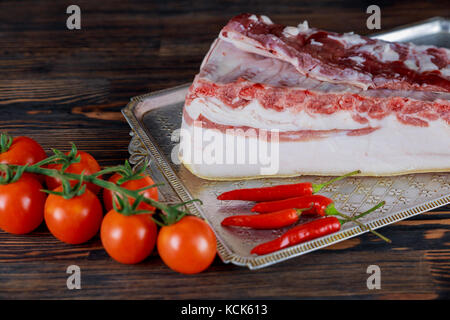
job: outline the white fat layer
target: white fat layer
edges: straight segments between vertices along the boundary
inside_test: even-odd
[[[313,69],[309,70],[308,75],[312,78],[325,82],[330,83],[348,83],[348,84],[363,88],[364,90],[368,89],[371,79],[368,75],[358,76],[358,71],[348,68],[342,70],[342,77],[346,77],[344,81],[339,81],[338,79],[334,80],[326,76],[322,70],[322,65],[317,65]],[[350,86],[347,87],[350,89]]]
[[[273,175],[277,176],[316,174],[340,175],[358,168],[363,174],[378,175],[388,175],[419,171],[438,171],[450,168],[450,128],[444,121],[435,121],[426,128],[401,125],[397,122],[393,122],[367,135],[355,136],[339,135],[319,140],[280,142],[277,154],[279,159],[278,169]],[[188,165],[194,174],[211,179],[233,179],[247,177],[257,177],[261,175],[261,169],[268,166],[260,162],[253,164],[192,164],[190,160],[181,156],[182,162]],[[211,147],[209,141],[193,149],[193,140],[182,140],[181,149],[191,149],[191,154],[204,151],[206,146]],[[190,133],[190,139],[194,138],[193,127],[183,122],[182,128]],[[230,146],[225,143],[217,147],[223,148],[223,155],[230,151]],[[220,139],[225,142],[226,134],[215,131]],[[238,143],[234,143],[234,154],[243,150],[237,150]],[[203,135],[213,129],[201,129]],[[249,142],[249,137],[242,137],[242,138]],[[405,141],[414,141],[414,143],[405,143]]]
[[[296,112],[292,110],[286,109],[279,111],[263,108],[258,100],[252,100],[246,107],[234,108],[226,106],[223,102],[216,98],[207,97],[209,98],[196,98],[184,109],[194,121],[201,114],[212,122],[223,125],[238,126],[246,126],[261,129],[277,129],[281,131],[314,130],[346,129],[350,130],[364,128],[368,126],[377,127],[393,126],[398,127],[405,127],[405,125],[401,124],[394,115],[387,116],[380,120],[374,119],[367,117],[368,123],[362,124],[354,120],[351,112],[343,110],[338,111],[331,114],[310,114],[304,111]]]
[[[253,53],[264,56],[273,58],[276,57],[273,53],[272,55],[268,50],[258,48],[260,45],[256,41],[249,38],[241,39],[240,35],[233,32],[228,32],[228,36],[226,38],[221,32],[219,36],[220,39],[232,44],[233,45],[237,48],[246,52]],[[239,39],[239,40],[235,39],[235,37]]]
[[[373,55],[382,62],[386,62],[395,61],[399,60],[400,56],[399,55],[396,51],[392,49],[391,44],[384,42],[381,43],[371,44],[360,47],[358,50]]]
[[[261,15],[261,20],[265,23],[270,25],[273,24],[272,20],[268,17],[264,15]]]
[[[283,29],[283,34],[285,37],[296,36],[299,34],[299,29],[294,27],[288,26]]]
[[[310,44],[312,45],[323,46],[323,43],[316,41],[313,39],[311,39]]]
[[[306,20],[302,23],[298,24],[297,28],[299,32],[305,32],[309,30],[309,26],[307,21]]]
[[[419,66],[418,68],[416,61],[413,59],[408,59],[404,61],[405,66],[411,70],[417,71],[418,69],[419,71]]]
[[[348,59],[355,61],[357,64],[358,65],[362,66],[365,61],[366,61],[365,58],[357,56],[353,56],[348,58]]]
[[[249,18],[249,20],[251,20],[255,22],[259,21],[257,20],[259,19],[255,16],[257,15],[251,15]]]
[[[382,54],[382,61],[395,61],[399,60],[400,57],[398,53],[391,48],[391,45],[388,45],[384,47],[384,50]]]
[[[417,46],[412,45],[409,49],[408,58],[404,63],[409,69],[422,73],[423,72],[439,70],[438,66],[433,63],[432,60],[435,56],[428,54],[426,50],[432,48],[436,47],[423,45]],[[445,68],[440,70],[441,74],[445,77],[449,77],[448,71],[446,76]],[[441,51],[447,53],[448,58],[450,59],[449,50],[447,49],[440,48]]]
[[[348,33],[344,33],[343,35],[338,36],[328,35],[328,38],[339,41],[340,42],[347,48],[351,47],[356,45],[365,44],[367,41],[358,35],[357,35],[352,32]]]
[[[446,77],[450,77],[450,66],[448,66],[445,68],[440,70],[442,75]]]
[[[418,58],[419,68],[421,72],[438,70],[438,68],[431,60],[433,57],[430,55],[419,55]]]
[[[419,52],[424,53],[426,54],[427,49],[434,49],[438,48],[436,46],[428,45],[412,45],[412,49]],[[439,51],[446,53],[447,59],[450,59],[450,49],[442,47],[439,47]]]

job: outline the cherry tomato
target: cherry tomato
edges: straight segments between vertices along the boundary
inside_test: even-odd
[[[216,252],[216,239],[215,235],[208,224],[200,218],[193,216],[185,216],[179,221],[172,225],[162,227],[157,238],[157,248],[160,256],[166,265],[175,271],[186,274],[191,274],[198,273],[208,268],[215,258]]]
[[[86,152],[82,151],[78,151],[76,156],[80,156],[80,162],[72,164],[67,168],[65,172],[69,173],[80,174],[84,171],[84,175],[89,175],[97,172],[101,169],[98,163],[93,156]],[[46,182],[48,189],[52,190],[56,188],[61,185],[61,180],[52,177],[46,176]],[[100,187],[94,184],[90,183],[86,183],[87,188],[95,194],[99,193]],[[52,164],[47,166],[50,169],[55,169],[60,170],[63,166],[60,164]],[[75,184],[79,181],[71,181],[71,184]],[[101,176],[97,177],[101,179]]]
[[[13,138],[13,142],[7,151],[0,153],[0,163],[20,165],[30,164],[34,164],[46,158],[46,154],[42,147],[34,140],[28,137],[21,136]]]
[[[55,237],[64,242],[71,244],[78,244],[86,242],[96,235],[100,227],[103,216],[101,203],[97,197],[87,187],[85,191],[81,196],[76,196],[70,199],[65,199],[61,196],[52,194],[49,195],[45,203],[44,217],[48,228]],[[55,191],[61,191],[63,187],[58,187]]]
[[[31,175],[23,175],[18,181],[10,184],[0,185],[0,228],[7,232],[15,234],[25,234],[30,232],[37,228],[42,223],[44,216],[44,206],[46,199],[46,194],[40,191],[42,188],[41,184]]]
[[[44,150],[39,143],[31,138],[23,136],[13,138],[11,145],[8,150],[0,154],[0,163],[17,165],[34,164],[41,161],[46,158],[46,154]],[[42,184],[45,180],[43,176],[36,174],[31,174]]]
[[[113,202],[113,191],[112,191],[108,189],[103,189],[103,203],[106,210],[108,212],[113,209],[112,200]],[[111,182],[116,184],[118,180],[123,176],[119,175],[121,174],[115,173],[108,179],[108,182]]]
[[[130,190],[136,190],[144,188],[155,184],[153,180],[148,176],[144,176],[140,179],[136,180],[130,180],[120,185],[120,187]],[[103,189],[103,199],[104,205],[107,211],[110,211],[113,207],[112,203],[115,192],[108,189]],[[158,191],[156,187],[139,192],[147,198],[158,200]],[[153,211],[155,208],[147,203],[141,202],[138,207],[139,210]],[[110,177],[109,182],[117,183],[117,182],[122,176],[116,173]],[[129,196],[129,203],[132,204],[134,203],[134,199]]]
[[[153,250],[156,242],[157,229],[156,225],[151,218],[151,214],[139,214],[126,216],[111,209],[106,215],[103,220],[101,227],[101,241],[107,253],[115,260],[121,263],[128,264],[135,264],[141,262],[149,256]]]

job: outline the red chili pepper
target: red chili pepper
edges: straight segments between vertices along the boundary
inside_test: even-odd
[[[323,184],[313,184],[309,182],[274,186],[269,187],[240,189],[233,190],[223,193],[216,198],[219,200],[234,200],[257,201],[273,201],[312,194],[316,193],[326,186],[332,183],[343,179],[349,176],[361,173],[361,171],[357,170],[335,178]]]
[[[271,241],[258,245],[251,250],[252,254],[262,255],[271,253],[282,249],[291,246],[307,241],[333,233],[339,231],[342,223],[335,217],[331,216],[329,217],[322,218],[303,224],[299,225],[289,230],[279,237]]]
[[[304,211],[309,209],[287,209],[279,211],[270,213],[263,214],[245,215],[241,215],[231,216],[226,218],[221,222],[222,226],[232,226],[247,227],[257,229],[273,229],[285,227],[293,224],[297,222]]]
[[[272,229],[284,227],[293,224],[298,221],[300,215],[304,215],[317,214],[319,211],[323,217],[323,215],[339,216],[345,219],[355,220],[362,217],[384,205],[384,201],[378,204],[367,211],[360,214],[356,217],[351,218],[337,211],[332,203],[332,200],[322,196],[313,195],[308,197],[320,198],[324,202],[316,201],[308,201],[301,203],[295,203],[289,204],[295,207],[291,208],[279,210],[269,213],[265,213],[257,215],[238,215],[225,218],[222,222],[222,226],[233,226],[248,227],[258,229]],[[303,205],[311,205],[306,208],[298,208]],[[285,203],[292,199],[283,200]]]
[[[392,241],[377,232],[372,230],[356,220],[374,211],[386,203],[383,201],[365,212],[360,214],[356,217],[350,217],[336,211],[334,214],[342,218],[344,221],[342,222],[334,216],[330,216],[322,218],[303,224],[297,226],[289,230],[277,239],[261,244],[252,249],[251,253],[254,253],[260,255],[266,254],[297,244],[307,241],[339,231],[342,224],[349,221],[354,222],[364,229],[367,229],[374,234],[389,243]]]
[[[312,208],[302,213],[306,215],[309,214],[317,214],[322,216],[329,215],[333,215],[337,212],[335,208],[332,200],[322,195],[308,195],[310,196],[297,197],[283,200],[275,201],[261,202],[254,205],[251,211],[254,212],[264,213],[278,211],[291,208],[295,208],[299,209],[306,208]]]

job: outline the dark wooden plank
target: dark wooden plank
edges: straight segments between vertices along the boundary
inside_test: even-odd
[[[140,298],[312,298],[326,297],[389,298],[448,298],[450,250],[449,244],[450,216],[448,212],[427,213],[386,228],[383,232],[394,240],[392,245],[382,243],[370,234],[346,241],[328,248],[260,270],[252,271],[231,265],[224,265],[218,259],[209,270],[199,275],[186,276],[175,273],[167,269],[155,254],[141,264],[133,266],[120,265],[107,257],[98,239],[94,239],[85,245],[72,246],[62,244],[50,236],[44,227],[28,236],[16,236],[0,233],[0,297],[23,298],[39,297],[44,298],[115,298],[119,299]],[[66,289],[66,267],[72,264],[80,265],[82,273],[82,290],[72,291]],[[381,267],[381,290],[368,290],[366,286],[366,268],[373,263]]]
[[[365,27],[367,15],[364,10],[371,2],[337,1],[260,1],[256,2],[204,0],[131,1],[113,0],[100,3],[84,0],[76,1],[82,10],[82,30],[68,31],[65,26],[67,1],[17,1],[8,0],[0,2],[0,121],[0,129],[15,135],[28,135],[38,140],[48,151],[52,146],[67,151],[71,141],[95,156],[103,166],[117,164],[128,157],[129,128],[119,111],[133,96],[191,81],[212,41],[229,18],[241,12],[267,13],[274,21],[293,25],[307,18],[310,25],[336,31],[353,31],[364,34],[373,33]],[[102,248],[98,237],[86,244],[77,246],[66,245],[53,238],[43,226],[29,235],[16,237],[0,231],[0,298],[74,298],[89,299],[112,298],[322,298],[326,297],[391,299],[396,298],[449,298],[450,287],[449,206],[385,227],[382,232],[393,240],[393,245],[385,244],[368,234],[261,270],[252,271],[232,265],[226,265],[217,259],[208,271],[199,275],[185,276],[170,271],[155,254],[143,263],[135,266],[120,265],[109,258]],[[439,15],[447,15],[448,1],[412,1],[380,1],[383,30]],[[82,290],[66,290],[66,267],[72,264],[80,265],[82,272]],[[368,290],[366,286],[366,267],[372,264],[379,265],[382,271],[382,290]]]

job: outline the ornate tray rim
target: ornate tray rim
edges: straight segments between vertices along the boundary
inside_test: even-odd
[[[132,138],[129,145],[130,158],[151,160],[165,177],[181,201],[189,201],[192,197],[152,137],[146,134],[143,124],[137,116],[135,112],[138,104],[148,98],[169,94],[181,90],[186,90],[190,83],[171,88],[141,95],[131,98],[130,101],[122,111],[132,130],[130,134]],[[354,227],[323,237],[278,251],[268,255],[252,257],[243,257],[231,251],[217,233],[217,251],[223,263],[232,263],[239,266],[245,266],[252,270],[261,268],[323,248],[368,232],[355,225]],[[365,225],[374,230],[417,215],[424,212],[443,206],[450,203],[450,193],[441,197],[392,214],[372,221]],[[387,34],[407,28],[429,23],[446,23],[450,20],[440,17],[435,17],[430,19],[400,27],[384,32],[370,35],[374,37],[379,38]],[[194,215],[207,219],[198,203],[192,203],[187,205],[189,211]],[[142,160],[139,160],[136,165],[140,164]],[[147,173],[151,174],[149,168]]]

